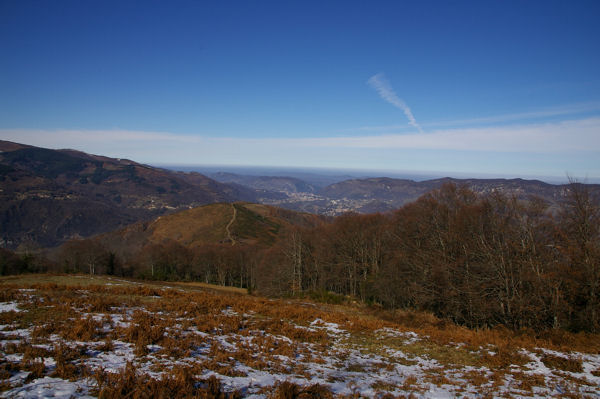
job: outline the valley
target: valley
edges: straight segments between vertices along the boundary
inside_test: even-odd
[[[257,189],[258,201],[264,204],[283,207],[288,209],[331,216],[336,216],[351,212],[364,214],[393,211],[429,192],[440,188],[445,184],[454,184],[467,187],[480,195],[489,195],[498,194],[514,196],[520,200],[526,201],[536,197],[554,206],[568,195],[568,184],[551,184],[536,180],[512,179],[466,179],[446,178],[417,181],[404,179],[381,177],[344,179],[327,185],[320,185],[295,178],[279,176],[260,176],[238,175],[231,173],[214,173],[210,176],[223,183],[233,182],[251,189]],[[596,195],[600,194],[600,185],[596,184],[585,185]],[[261,192],[268,192],[269,196],[261,196]]]
[[[391,212],[448,183],[467,187],[479,195],[509,195],[525,202],[532,198],[539,198],[554,207],[568,195],[568,185],[554,185],[535,180],[511,179],[461,179],[447,178],[419,181],[383,177],[358,179],[347,176],[323,176],[308,173],[298,175],[305,178],[284,176],[255,176],[224,172],[213,172],[208,176],[192,171],[185,172],[158,168],[123,159],[110,158],[71,150],[52,150],[4,141],[0,141],[0,246],[11,249],[18,248],[32,250],[57,246],[71,239],[85,238],[115,230],[137,222],[150,221],[159,216],[212,203],[250,202],[279,207],[299,212],[330,216],[337,216],[352,212],[363,214]],[[593,195],[600,195],[600,184],[585,184]]]

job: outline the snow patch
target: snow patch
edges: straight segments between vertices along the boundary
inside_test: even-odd
[[[89,385],[86,380],[72,382],[58,378],[45,377],[43,378],[34,380],[26,385],[4,392],[0,397],[5,398],[23,398],[27,399],[44,398],[50,398],[67,399],[75,397],[80,398],[94,398],[89,393]]]
[[[18,308],[18,303],[14,302],[0,302],[0,313],[13,311],[16,312],[21,312],[23,311]]]

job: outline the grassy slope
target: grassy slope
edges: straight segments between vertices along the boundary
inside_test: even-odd
[[[187,246],[196,246],[208,243],[217,243],[223,240],[226,236],[225,228],[232,216],[233,212],[229,204],[213,204],[180,212],[170,215],[161,217],[150,224],[148,229],[150,233],[149,240],[153,242],[160,242],[170,239],[178,242]]]
[[[231,234],[238,243],[245,244],[256,244],[266,246],[271,245],[279,234],[293,225],[314,225],[323,221],[318,216],[290,211],[281,210],[265,205],[242,203],[229,204],[219,203],[199,207],[160,217],[149,223],[138,223],[116,231],[102,235],[99,239],[110,247],[125,248],[128,252],[138,250],[148,243],[159,243],[172,240],[189,247],[197,247],[208,244],[229,243],[226,227],[233,217],[233,205],[237,211],[236,218],[230,227]]]

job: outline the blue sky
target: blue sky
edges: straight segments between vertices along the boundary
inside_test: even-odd
[[[52,1],[0,0],[0,138],[53,148],[69,148],[156,164],[215,164],[343,168],[535,177],[572,175],[582,179],[600,180],[600,3],[596,1],[499,1],[281,2]]]

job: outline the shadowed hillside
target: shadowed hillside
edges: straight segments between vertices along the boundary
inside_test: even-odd
[[[142,220],[149,220],[159,215],[178,209],[185,209],[210,203],[243,200],[254,200],[254,191],[240,186],[219,183],[198,173],[184,173],[165,170],[144,165],[128,160],[103,157],[72,150],[53,150],[0,141],[0,225],[1,229],[0,246],[14,248],[21,246],[36,247],[54,246],[72,238],[85,237],[115,229]]]

